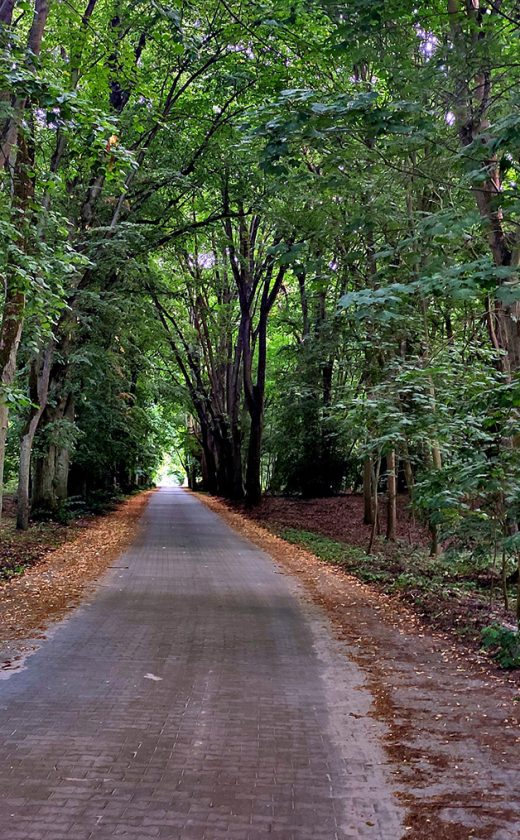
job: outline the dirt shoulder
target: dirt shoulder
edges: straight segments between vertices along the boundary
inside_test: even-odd
[[[135,539],[140,527],[140,519],[152,491],[146,491],[130,498],[119,504],[116,510],[104,515],[95,517],[69,527],[47,525],[36,538],[28,537],[29,542],[38,544],[38,555],[24,573],[0,584],[0,668],[4,670],[15,667],[17,659],[27,649],[26,640],[41,638],[50,623],[60,619],[81,600],[86,590],[110,565],[117,556]]]
[[[512,840],[520,835],[520,764],[520,695],[516,681],[496,669],[484,656],[469,660],[466,651],[446,634],[433,632],[398,597],[390,596],[325,563],[307,551],[290,544],[213,497],[198,497],[233,527],[272,556],[286,571],[299,577],[312,598],[329,613],[339,638],[348,641],[354,660],[362,666],[374,700],[373,715],[387,724],[386,750],[393,760],[401,798],[408,808],[405,837],[415,840]]]
[[[339,497],[308,499],[267,496],[253,510],[235,503],[231,507],[285,540],[340,568],[365,583],[373,584],[384,593],[396,596],[433,630],[446,632],[466,647],[471,658],[477,655],[482,645],[482,630],[494,625],[515,631],[516,584],[508,587],[509,604],[507,609],[504,604],[500,569],[483,558],[476,561],[468,552],[449,550],[434,558],[429,555],[429,538],[425,528],[412,518],[407,496],[399,496],[398,540],[386,541],[383,536],[376,537],[371,553],[367,555],[371,526],[363,525],[363,499],[357,494],[346,494]],[[507,657],[506,652],[490,642],[494,651]],[[381,532],[384,534],[384,507]]]

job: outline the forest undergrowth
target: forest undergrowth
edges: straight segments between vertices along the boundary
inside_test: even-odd
[[[436,629],[449,632],[456,639],[473,650],[486,649],[505,668],[520,668],[520,652],[515,647],[515,586],[508,585],[509,609],[505,609],[500,571],[487,557],[478,564],[469,552],[455,552],[446,545],[446,550],[434,557],[429,556],[429,542],[427,530],[419,524],[409,510],[407,496],[399,496],[399,530],[395,541],[386,541],[380,535],[375,541],[371,553],[366,553],[372,527],[360,524],[363,500],[358,494],[346,494],[339,497],[307,500],[266,495],[261,505],[252,509],[242,505],[234,507],[292,545],[303,547],[321,560],[343,570],[389,595],[395,595],[414,610],[420,620]],[[380,530],[384,533],[385,523],[383,510]]]
[[[43,561],[48,554],[55,550],[78,534],[82,525],[82,521],[75,521],[67,524],[53,521],[33,522],[28,530],[22,531],[16,529],[16,508],[14,500],[6,498],[0,531],[0,585],[24,574],[26,570]]]
[[[4,505],[0,529],[0,585],[22,575],[29,569],[45,561],[50,554],[62,546],[72,542],[86,529],[91,527],[97,516],[102,516],[116,510],[126,497],[120,493],[97,493],[89,500],[72,499],[52,516],[44,516],[31,522],[26,530],[16,529],[17,506],[15,497],[9,495],[4,498]]]

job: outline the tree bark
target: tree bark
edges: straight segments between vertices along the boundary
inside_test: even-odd
[[[252,319],[255,303],[254,297],[247,293],[247,287],[245,283],[240,293],[241,309],[242,313],[241,332],[243,355],[244,390],[246,406],[250,417],[250,434],[249,438],[245,487],[247,504],[253,506],[259,504],[262,492],[261,477],[261,464],[267,360],[267,325],[270,312],[279,292],[285,272],[285,267],[280,267],[271,288],[271,271],[267,271],[264,281],[259,306],[259,317],[256,332],[257,351],[256,366],[256,382],[253,378],[253,348]]]
[[[47,514],[54,512],[58,506],[54,483],[56,454],[56,446],[51,442],[44,453],[37,458],[34,464],[32,494],[31,505],[32,509]]]
[[[381,458],[378,458],[377,462],[373,471],[373,520],[369,542],[367,549],[367,554],[371,554],[374,543],[376,534],[378,532],[379,518],[379,501],[378,490],[381,462]]]
[[[391,450],[387,455],[387,510],[386,541],[395,541],[396,537],[397,509],[397,487],[396,464],[396,459],[395,450]]]
[[[70,444],[56,446],[55,462],[55,476],[54,481],[56,498],[59,506],[61,503],[65,502],[68,496],[68,480],[70,467],[71,449]],[[75,414],[75,405],[73,396],[69,392],[63,412],[63,419],[73,425]]]
[[[406,483],[406,485],[410,499],[412,498],[413,491],[414,485],[414,477],[412,464],[409,456],[408,447],[406,444],[405,448],[403,460],[403,466]]]
[[[252,506],[260,504],[262,492],[261,479],[261,461],[263,429],[263,396],[259,396],[256,404],[254,408],[250,409],[250,416],[251,420],[248,446],[246,480],[245,484],[247,504]]]
[[[51,439],[48,443],[46,450],[35,460],[34,467],[33,490],[31,504],[33,510],[38,510],[45,514],[51,514],[57,511],[61,502],[65,501],[67,497],[68,476],[70,464],[70,443],[61,445],[59,441],[53,439],[51,430]],[[74,418],[74,397],[69,393],[62,396],[56,405],[47,405],[40,421],[40,430],[44,432],[47,427],[66,421],[73,424]],[[57,393],[63,392],[64,385],[61,377],[66,377],[66,370],[61,365],[56,375],[56,388],[49,386]],[[51,383],[54,374],[51,373]]]
[[[34,437],[47,403],[50,376],[54,347],[53,341],[39,355],[31,364],[29,378],[29,392],[33,404],[29,410],[29,414],[21,433],[20,448],[20,459],[17,498],[17,529],[24,530],[28,529],[30,509],[29,492],[31,461]]]
[[[374,508],[373,501],[372,478],[372,463],[371,459],[367,457],[364,461],[363,466],[363,488],[364,512],[363,523],[366,525],[372,525],[374,522]]]

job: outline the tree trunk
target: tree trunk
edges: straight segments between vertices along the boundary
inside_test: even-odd
[[[261,499],[261,452],[263,429],[263,399],[262,404],[257,406],[250,412],[251,416],[250,433],[249,438],[247,460],[246,483],[246,498],[248,505],[256,505],[260,503]]]
[[[275,258],[262,256],[260,264],[255,266],[255,246],[260,218],[255,216],[248,227],[243,207],[241,207],[238,236],[238,257],[231,224],[228,218],[225,223],[230,261],[238,293],[241,314],[238,339],[242,357],[242,371],[245,401],[250,419],[250,433],[247,458],[245,487],[246,501],[249,505],[257,505],[261,499],[261,460],[267,356],[267,326],[269,315],[280,291],[287,267],[282,264],[273,278]],[[226,185],[223,196],[224,209],[229,210],[229,198]],[[255,312],[259,314],[256,329],[253,324]],[[254,376],[254,359],[256,349],[256,376]],[[276,235],[273,244],[279,244],[280,240]],[[289,248],[293,243],[292,239],[287,241]]]
[[[30,508],[29,491],[31,460],[34,437],[47,403],[50,373],[54,347],[53,342],[31,363],[30,374],[29,392],[33,404],[29,410],[29,414],[21,434],[20,447],[20,457],[17,499],[17,529],[24,530],[28,529]]]
[[[371,459],[367,457],[364,461],[363,468],[363,488],[364,512],[363,523],[366,525],[374,525],[374,510],[372,484],[372,463]]]
[[[373,520],[369,542],[367,549],[367,554],[370,554],[372,550],[376,534],[378,532],[379,518],[379,505],[378,488],[381,465],[381,457],[377,461],[373,474]]]
[[[429,527],[431,540],[430,543],[430,557],[437,557],[440,553],[440,548],[438,534],[438,526],[434,523],[430,523]]]
[[[396,461],[395,450],[391,450],[387,455],[387,513],[386,536],[386,541],[395,541],[396,537],[397,507],[397,488]]]
[[[403,466],[406,483],[406,485],[410,499],[412,498],[414,483],[414,478],[413,469],[409,454],[408,446],[405,442],[403,450]]]
[[[62,445],[51,439],[48,444],[46,451],[35,460],[34,469],[33,492],[31,501],[33,510],[39,510],[46,514],[51,514],[57,511],[61,502],[65,501],[67,497],[68,476],[70,464],[70,448],[68,444]],[[65,420],[72,424],[74,418],[74,399],[70,393],[62,398],[56,406],[47,405],[40,422],[40,429]],[[58,374],[58,380],[63,373],[61,369]]]
[[[37,510],[47,514],[52,513],[57,510],[58,504],[54,484],[56,457],[56,449],[55,445],[51,443],[44,454],[35,460],[31,504],[33,510]]]
[[[18,530],[27,530],[29,523],[29,515],[30,509],[29,496],[30,468],[32,445],[35,433],[39,420],[39,415],[34,414],[22,435],[20,445],[20,456],[17,497],[17,515],[16,526]]]
[[[244,496],[243,468],[242,461],[242,437],[238,425],[234,425],[232,432],[232,463],[231,467],[232,479],[232,490],[233,494],[232,498],[236,500],[241,500]]]
[[[239,500],[243,498],[244,494],[242,470],[241,436],[238,428],[231,429],[228,417],[222,417],[213,436],[214,440],[216,453],[218,494],[228,499]]]
[[[56,446],[55,471],[55,476],[54,481],[56,497],[58,504],[65,502],[68,497],[68,481],[70,465],[70,445]],[[69,393],[63,412],[63,419],[73,425],[75,414],[75,407],[73,395]]]
[[[201,462],[202,484],[202,489],[212,494],[217,494],[217,467],[215,455],[210,433],[205,423],[199,417],[199,421],[201,429],[201,441],[202,453]]]

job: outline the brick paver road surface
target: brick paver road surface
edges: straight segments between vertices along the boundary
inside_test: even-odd
[[[55,630],[19,672],[0,682],[0,840],[57,840],[177,838],[256,840],[326,840],[356,838],[395,840],[401,836],[400,814],[381,747],[379,725],[367,715],[371,700],[361,685],[362,675],[332,636],[324,614],[305,599],[295,582],[279,571],[271,559],[236,534],[200,502],[182,490],[162,489],[151,497],[140,538],[101,581],[94,595]]]

